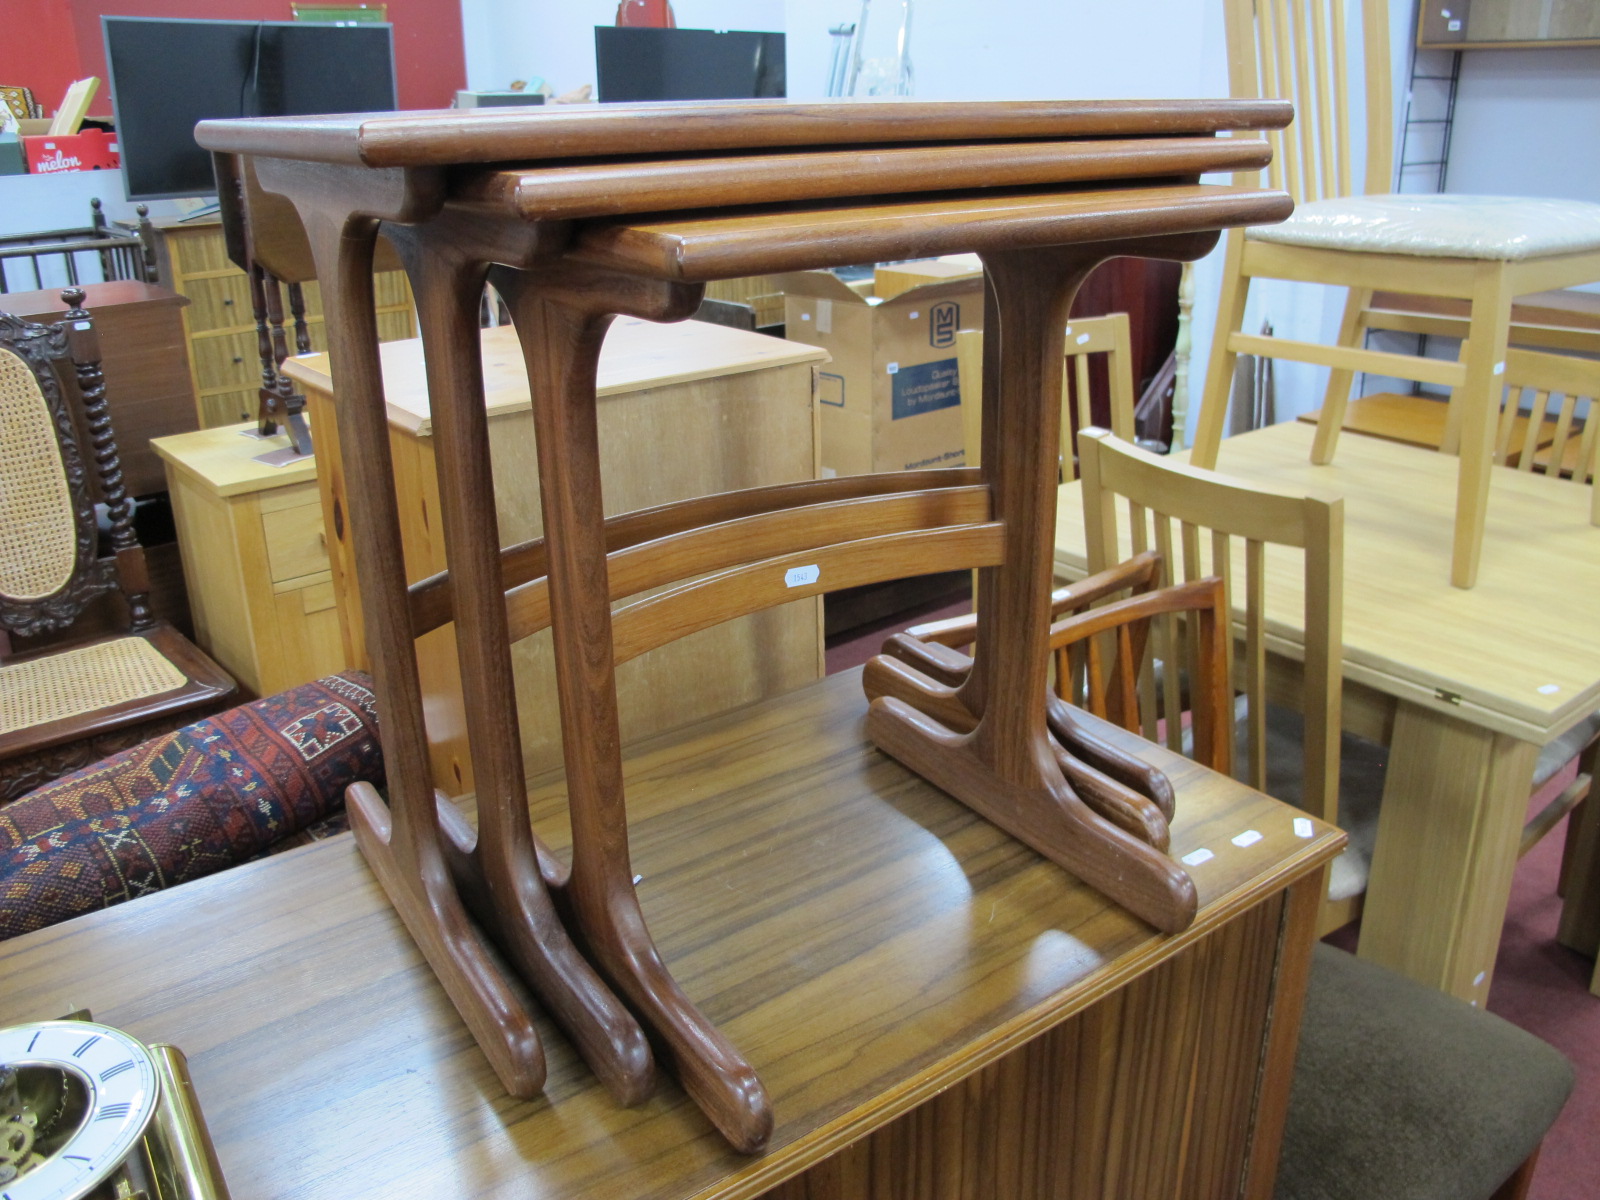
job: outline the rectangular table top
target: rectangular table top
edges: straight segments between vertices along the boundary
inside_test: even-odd
[[[647,742],[630,756],[628,774],[633,861],[644,911],[675,978],[757,1068],[773,1097],[778,1126],[764,1157],[735,1155],[670,1079],[640,1108],[619,1110],[556,1033],[546,1037],[551,1073],[544,1096],[525,1102],[507,1097],[347,836],[300,849],[0,944],[0,1025],[90,1007],[98,1019],[185,1049],[232,1193],[240,1197],[621,1197],[755,1196],[1089,1005],[1334,855],[1344,835],[1316,821],[1294,830],[1295,810],[1163,750],[1137,742],[1176,784],[1175,855],[1207,847],[1215,856],[1193,869],[1202,906],[1192,929],[1165,938],[869,746],[859,672],[849,672],[790,695]],[[565,849],[561,787],[545,779],[531,793],[535,828]]]
[[[794,100],[681,102],[424,111],[202,121],[196,138],[207,150],[380,168],[705,151],[788,146],[819,146],[1054,137],[1166,136],[1283,127],[1293,114],[1288,102],[1269,100],[1175,100],[962,102],[863,99],[816,102]]]
[[[1309,461],[1315,427],[1293,420],[1223,440],[1216,469],[1251,482],[1345,499],[1344,677],[1471,722],[1543,745],[1600,706],[1600,640],[1594,636],[1600,584],[1600,529],[1590,524],[1587,486],[1503,468],[1493,472],[1478,585],[1464,590],[1449,584],[1458,459],[1433,451],[1349,433],[1341,437],[1333,463],[1317,467]],[[1268,634],[1292,653],[1303,644],[1303,584],[1297,551],[1267,547]],[[1075,482],[1058,490],[1056,572],[1073,579],[1085,570],[1081,485]]]

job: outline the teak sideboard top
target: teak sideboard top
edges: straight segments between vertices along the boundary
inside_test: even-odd
[[[847,672],[799,692],[647,742],[629,760],[638,889],[662,950],[685,989],[744,1047],[772,1091],[778,1123],[768,1154],[736,1155],[671,1079],[639,1108],[621,1109],[543,1018],[552,1065],[543,1096],[524,1102],[508,1097],[347,836],[306,847],[11,941],[0,949],[0,1025],[89,1007],[98,1019],[185,1050],[232,1195],[276,1200],[512,1196],[569,1200],[755,1197],[833,1154],[846,1179],[861,1140],[1018,1050],[1021,1063],[943,1138],[951,1166],[988,1109],[1012,1119],[1013,1132],[1074,1104],[1081,1153],[1061,1163],[1049,1195],[1134,1195],[1161,1174],[1184,1195],[1236,1194],[1257,1107],[1287,1075],[1295,1043],[1269,1045],[1272,996],[1298,1003],[1294,972],[1308,954],[1322,871],[1344,837],[1288,807],[1156,747],[1143,747],[1178,789],[1173,853],[1214,852],[1195,872],[1202,907],[1185,935],[1163,936],[865,743],[859,672]],[[537,831],[565,851],[561,787],[537,780],[531,803]],[[994,1144],[964,1151],[995,1188],[1023,1166]],[[1080,1047],[1058,1076],[1042,1066],[1056,1026]],[[1232,1174],[1234,1187],[1212,1190],[1211,1173]],[[1297,929],[1286,889],[1305,902]]]

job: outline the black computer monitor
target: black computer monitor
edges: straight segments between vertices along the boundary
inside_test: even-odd
[[[262,115],[303,115],[394,110],[396,103],[392,26],[385,24],[338,25],[297,22],[214,21],[106,16],[102,20],[116,128],[127,195],[129,200],[210,195],[216,191],[210,154],[195,143],[192,129],[202,119]]]
[[[598,97],[603,102],[781,97],[786,96],[785,35],[781,33],[599,26],[595,27]]]

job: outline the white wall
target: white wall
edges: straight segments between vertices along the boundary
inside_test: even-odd
[[[595,81],[594,26],[614,24],[617,0],[462,0],[468,88],[486,90],[504,89],[512,80],[543,78],[558,95]],[[779,32],[785,30],[785,0],[674,0],[673,8],[679,27]]]
[[[1543,196],[1600,201],[1600,52],[1600,48],[1551,48],[1527,50],[1483,50],[1464,53],[1447,185],[1451,192]]]

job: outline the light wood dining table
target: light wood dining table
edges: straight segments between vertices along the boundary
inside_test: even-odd
[[[1292,420],[1224,440],[1216,469],[1253,483],[1345,497],[1343,724],[1346,729],[1388,744],[1389,754],[1375,851],[1362,919],[1359,954],[1480,1005],[1488,995],[1534,769],[1540,750],[1600,708],[1600,529],[1590,524],[1588,486],[1509,470],[1495,470],[1478,587],[1466,591],[1447,585],[1457,463],[1437,452],[1369,437],[1344,438],[1337,462],[1319,467],[1308,460],[1314,427]],[[1301,569],[1292,550],[1267,547],[1267,595],[1273,698],[1292,701],[1303,651]],[[1086,572],[1080,484],[1059,489],[1055,555],[1057,577],[1074,580]]]

